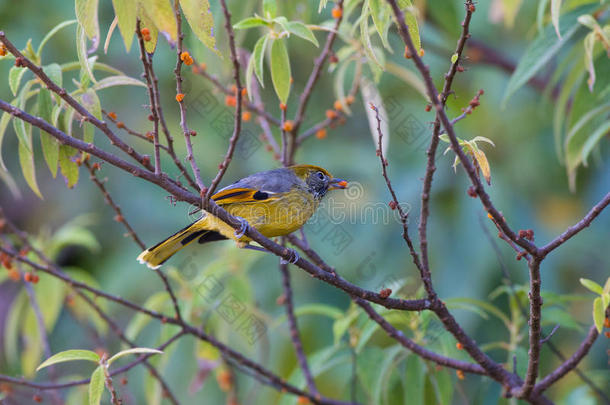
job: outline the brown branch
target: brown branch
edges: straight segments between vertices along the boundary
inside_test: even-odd
[[[143,140],[149,143],[153,144],[154,142],[153,140],[141,133],[134,130],[129,127],[123,122],[118,120],[112,113],[102,109],[102,113],[107,119],[115,124],[118,128],[123,130],[130,135],[134,136]],[[168,152],[168,148],[164,145],[159,145],[160,148]]]
[[[432,183],[435,170],[436,152],[438,148],[441,125],[438,113],[434,123],[432,137],[427,152],[427,164],[421,196],[421,203],[419,227],[420,250],[423,269],[422,270],[422,280],[426,283],[430,284],[427,290],[428,294],[435,294],[434,290],[431,285],[431,277],[429,263],[427,232],[427,226],[429,214],[429,202]],[[458,71],[458,67],[462,60],[462,56],[467,39],[470,37],[469,30],[471,20],[474,9],[469,6],[473,5],[472,0],[467,0],[465,4],[466,15],[462,24],[462,33],[458,41],[454,55],[458,56],[451,65],[449,70],[445,76],[444,86],[440,94],[443,109],[451,92],[453,81]]]
[[[88,121],[103,132],[109,139],[112,145],[116,146],[150,171],[154,173],[154,168],[150,163],[148,158],[140,154],[113,133],[105,122],[99,120],[88,111],[79,103],[64,89],[60,87],[50,79],[42,69],[27,58],[7,39],[3,31],[0,31],[0,42],[2,42],[8,51],[21,61],[22,66],[26,67],[36,75],[44,84],[50,90],[58,95],[77,112],[81,115],[83,121]]]
[[[233,66],[233,78],[236,88],[236,107],[234,119],[234,126],[233,133],[229,141],[229,145],[228,149],[216,175],[212,181],[206,193],[206,198],[210,198],[213,194],[225,173],[231,161],[241,131],[242,119],[242,86],[240,78],[240,65],[235,44],[234,32],[231,23],[231,15],[229,11],[225,0],[221,0],[221,4],[225,20],[225,27],[229,40],[229,44],[231,59]]]
[[[562,378],[568,373],[576,368],[578,364],[588,353],[599,334],[595,326],[593,324],[590,328],[586,338],[585,339],[571,357],[564,362],[556,369],[541,380],[535,387],[534,394],[539,395],[556,382]],[[607,399],[605,395],[601,397]]]
[[[566,229],[563,233],[543,247],[539,249],[541,257],[544,257],[588,226],[589,226],[594,219],[610,204],[610,192],[605,195],[603,199],[598,203],[576,224]]]
[[[138,236],[123,214],[121,208],[114,201],[108,192],[105,186],[103,181],[97,178],[96,173],[95,175],[96,170],[90,162],[85,157],[84,163],[88,170],[90,174],[90,178],[92,182],[96,185],[104,197],[107,204],[114,210],[116,214],[114,218],[116,222],[119,222],[123,224],[127,230],[127,235],[131,237],[138,246],[142,249],[146,249],[146,246]]]
[[[540,265],[540,260],[535,258],[530,261],[529,266],[530,291],[529,294],[530,307],[529,326],[529,340],[528,365],[525,380],[521,389],[516,395],[519,398],[527,398],[531,393],[535,385],[539,370],[540,353],[541,343],[541,313],[542,301],[540,293],[541,286]]]
[[[296,353],[297,359],[308,386],[309,392],[315,396],[319,395],[313,376],[307,362],[307,358],[304,352],[297,321],[297,319],[294,313],[294,308],[292,290],[290,279],[290,274],[288,268],[288,264],[280,260],[279,269],[282,275],[282,280],[284,303],[290,329],[290,335]]]
[[[182,129],[185,141],[187,152],[186,158],[189,162],[194,175],[197,188],[200,193],[204,190],[205,186],[202,180],[200,170],[195,160],[193,152],[191,137],[194,133],[188,127],[186,120],[186,109],[182,84],[183,80],[181,72],[182,62],[183,44],[182,19],[179,4],[179,0],[174,0],[174,11],[177,28],[177,44],[176,48],[177,58],[176,66],[174,70],[176,85],[176,101],[178,102],[180,111],[180,125]]]

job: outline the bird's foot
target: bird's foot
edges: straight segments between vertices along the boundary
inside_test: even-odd
[[[249,226],[247,222],[244,218],[237,216],[236,218],[240,223],[241,224],[240,229],[235,231],[234,234],[237,239],[239,239],[243,237]]]
[[[240,246],[239,246],[240,248],[252,250],[264,252],[269,253],[269,251],[263,247],[251,245],[247,244],[248,245]]]
[[[281,258],[280,262],[283,264],[295,264],[300,258],[300,257],[297,251],[291,248],[286,248],[287,253],[291,254],[288,260]]]

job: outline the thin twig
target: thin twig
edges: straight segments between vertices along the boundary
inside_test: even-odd
[[[225,173],[231,161],[241,131],[242,119],[242,86],[240,78],[240,65],[237,54],[235,43],[234,32],[231,23],[231,15],[229,11],[225,0],[221,0],[221,4],[225,20],[225,29],[228,35],[231,58],[233,66],[233,79],[235,83],[236,91],[236,108],[235,112],[233,133],[229,141],[229,147],[222,162],[219,166],[219,170],[212,181],[206,194],[206,198],[210,198],[213,194]]]
[[[294,311],[292,289],[290,281],[290,275],[287,263],[280,261],[279,268],[282,275],[282,282],[284,294],[284,303],[290,329],[290,335],[297,357],[298,361],[308,386],[309,392],[315,396],[319,394],[313,377],[311,371],[307,362],[307,358],[304,352],[297,321]]]

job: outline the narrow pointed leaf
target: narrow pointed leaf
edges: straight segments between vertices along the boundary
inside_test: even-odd
[[[145,83],[137,79],[127,76],[121,75],[112,76],[106,77],[100,80],[95,84],[92,87],[93,90],[99,90],[111,87],[120,86],[125,86],[129,85],[134,86],[139,86],[146,87]]]
[[[98,366],[94,371],[91,376],[89,387],[89,405],[99,405],[104,391],[104,380],[105,380],[103,371],[102,366]]]
[[[132,43],[137,21],[137,9],[138,7],[137,0],[112,0],[115,13],[118,20],[118,25],[126,50],[129,51]]]
[[[601,334],[603,330],[605,317],[605,309],[603,306],[602,297],[597,297],[593,302],[593,315],[594,323],[599,333]]]
[[[38,48],[37,53],[38,57],[40,58],[43,49],[46,44],[56,33],[62,29],[71,25],[77,22],[77,20],[69,20],[58,24],[47,33],[41,42]]]
[[[247,29],[266,25],[268,24],[266,20],[260,17],[249,17],[240,21],[233,25],[234,30],[235,29]]]
[[[18,92],[21,81],[23,76],[28,69],[24,68],[13,66],[9,71],[9,86],[14,96],[16,96]]]
[[[291,74],[290,63],[287,50],[284,41],[281,39],[274,39],[271,48],[271,72],[272,80],[276,94],[282,103],[286,103],[290,92],[290,80]]]
[[[276,0],[263,0],[263,13],[264,17],[269,18],[275,18],[275,17],[277,13],[277,7]]]
[[[108,365],[110,365],[115,361],[120,358],[130,354],[163,354],[163,352],[159,350],[155,349],[147,348],[133,348],[125,350],[124,350],[117,353],[108,360]]]
[[[58,167],[59,151],[59,144],[56,139],[46,132],[41,129],[40,132],[40,137],[43,155],[51,173],[54,178],[56,177]],[[49,90],[44,88],[40,90],[38,98],[39,116],[50,124],[52,121],[52,117],[53,103],[51,94]]]
[[[286,26],[289,32],[313,43],[317,47],[319,47],[319,44],[316,38],[310,28],[309,28],[304,24],[300,22],[296,21],[291,21],[286,23]]]
[[[583,278],[580,278],[580,283],[586,288],[592,292],[600,295],[603,294],[603,288],[597,283],[591,280]]]
[[[253,62],[254,71],[258,80],[262,87],[264,87],[263,74],[263,65],[265,53],[266,46],[269,39],[269,35],[265,35],[259,39],[255,45],[252,56]]]
[[[43,70],[45,74],[47,74],[52,81],[60,87],[62,87],[63,83],[62,76],[62,69],[60,65],[56,63],[52,63],[43,67]]]
[[[559,23],[560,11],[562,3],[562,0],[551,0],[551,20],[558,38],[561,38],[561,34],[559,28]]]
[[[59,164],[62,174],[66,180],[66,184],[68,188],[72,188],[78,182],[79,174],[79,168],[77,164],[73,160],[76,150],[70,146],[64,145],[60,145],[59,152]]]
[[[7,169],[3,160],[2,155],[2,141],[6,132],[7,127],[10,122],[12,115],[7,112],[4,112],[1,117],[0,120],[0,166],[3,170],[7,171]]]
[[[65,362],[79,360],[83,360],[90,361],[95,363],[99,363],[100,359],[99,355],[92,351],[86,350],[68,350],[56,354],[52,356],[42,363],[36,370],[37,371],[49,366],[60,363]]]
[[[155,51],[158,38],[158,31],[152,19],[148,15],[142,7],[139,7],[139,17],[141,21],[141,28],[148,28],[150,32],[150,41],[145,41],[145,49],[149,54]]]
[[[208,0],[181,0],[180,5],[186,17],[188,23],[199,40],[210,49],[217,53],[216,42],[214,27],[214,19],[210,8],[210,4]]]
[[[87,36],[93,43],[94,50],[96,49],[100,38],[98,18],[98,0],[75,0],[75,7],[77,20]]]

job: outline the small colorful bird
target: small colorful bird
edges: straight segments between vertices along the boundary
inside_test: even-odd
[[[246,247],[252,239],[244,235],[247,223],[267,237],[271,237],[287,235],[301,228],[314,213],[318,207],[319,203],[329,190],[346,188],[348,184],[345,180],[335,178],[323,168],[311,165],[296,165],[257,173],[244,178],[212,195],[212,200],[232,215],[238,217],[243,223],[242,229],[237,231],[217,217],[205,212],[202,218],[152,247],[144,251],[138,256],[137,260],[153,269],[157,269],[179,250],[196,240],[201,244],[226,239],[234,239],[240,247]]]

